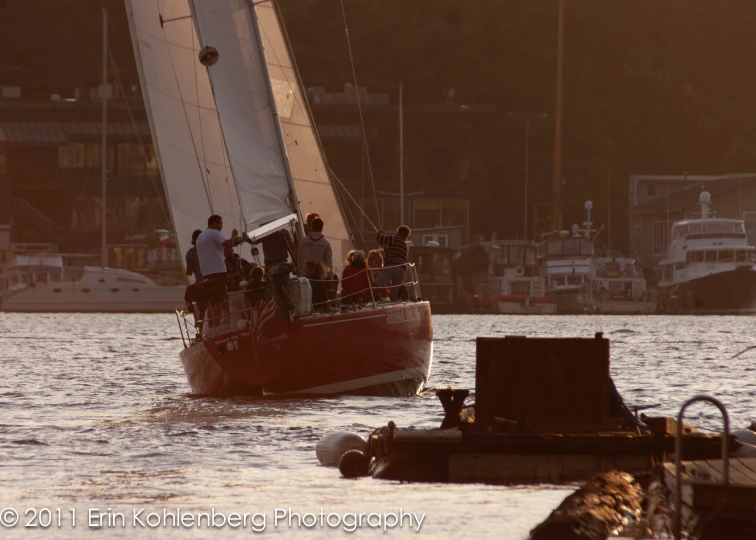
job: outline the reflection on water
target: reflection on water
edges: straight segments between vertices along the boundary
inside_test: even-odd
[[[435,427],[441,422],[442,410],[435,397],[383,398],[346,397],[317,400],[269,400],[192,398],[178,359],[175,320],[171,315],[0,314],[0,346],[3,377],[0,381],[0,446],[3,457],[0,467],[0,507],[110,507],[125,511],[137,506],[272,513],[275,508],[333,512],[359,511],[428,513],[420,534],[448,537],[461,533],[480,538],[523,538],[570,490],[565,486],[547,486],[515,488],[475,485],[404,484],[366,479],[343,481],[335,470],[317,466],[313,447],[325,432],[348,429],[364,435],[393,419],[399,426]],[[474,387],[475,336],[591,336],[599,330],[612,340],[612,374],[627,403],[662,403],[661,413],[674,414],[684,400],[698,393],[711,393],[727,404],[735,428],[744,427],[754,419],[756,350],[733,359],[733,355],[755,344],[749,317],[601,317],[436,316],[432,386]],[[716,409],[695,405],[687,414],[691,423],[715,429],[720,425]],[[132,537],[132,529],[108,530],[108,537]],[[198,529],[185,529],[182,535],[200,538],[208,534]],[[16,527],[11,535],[28,536],[33,533]],[[65,527],[54,536],[78,536]],[[250,535],[250,531],[224,531],[228,534]],[[283,529],[278,532],[294,535],[302,531]]]

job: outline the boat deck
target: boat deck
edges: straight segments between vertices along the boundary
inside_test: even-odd
[[[699,530],[702,538],[751,538],[756,522],[756,456],[729,458],[729,482],[725,484],[723,474],[723,461],[719,459],[709,459],[682,462],[681,480],[682,488],[682,526],[689,531]],[[676,469],[674,463],[665,463],[664,468],[664,483],[673,494],[676,488]]]

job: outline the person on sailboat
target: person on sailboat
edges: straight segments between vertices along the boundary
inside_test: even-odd
[[[226,269],[224,249],[228,247],[232,248],[240,242],[236,228],[232,232],[232,238],[226,239],[220,232],[223,227],[223,218],[218,215],[213,215],[208,218],[208,228],[199,235],[196,242],[196,247],[200,268],[204,278],[203,282],[210,308],[209,328],[212,332],[218,325],[222,311],[222,305],[226,292],[225,279],[227,273]]]
[[[333,266],[332,255],[332,249],[330,243],[323,235],[324,221],[319,217],[315,217],[310,224],[310,232],[300,240],[298,254],[298,265],[299,275],[304,275],[305,267],[308,262],[313,261],[323,264],[327,271],[330,278]]]
[[[310,281],[312,292],[312,299],[313,309],[318,312],[329,311],[328,300],[328,283],[326,271],[322,263],[314,261],[308,261],[305,266],[304,274]]]
[[[375,249],[369,252],[367,258],[367,264],[370,269],[371,275],[371,281],[374,282],[384,267],[384,261],[383,256],[379,250]],[[373,292],[374,298],[386,299],[390,297],[390,293],[388,287],[383,287],[379,289],[374,288]]]
[[[366,264],[364,251],[357,250],[352,253],[352,257],[347,259],[347,266],[344,268],[341,281],[342,285],[342,291],[341,296],[342,304],[348,304],[360,302],[369,302],[373,300],[371,293],[372,275]]]
[[[230,326],[231,330],[239,328],[238,321],[244,320],[244,296],[241,292],[242,287],[246,286],[246,280],[251,270],[250,263],[235,253],[232,247],[225,246],[224,250],[227,273],[226,280],[226,288],[228,293],[228,307]]]
[[[289,257],[293,252],[293,238],[287,229],[281,229],[254,242],[253,245],[262,244],[264,255],[265,268],[275,287],[277,296],[283,301],[289,313],[289,318],[292,322],[296,314],[296,308],[287,291],[286,287],[289,279],[289,274],[297,268],[289,261]]]
[[[255,266],[251,271],[249,280],[246,287],[246,297],[247,301],[252,308],[256,308],[262,299],[264,290],[266,284],[264,280],[264,269],[260,266]]]
[[[309,234],[311,231],[311,225],[313,220],[321,217],[316,213],[308,213],[305,219],[303,226],[305,234]]]
[[[392,285],[390,291],[390,300],[395,301],[399,292],[399,288],[404,286],[404,282],[409,249],[407,244],[407,240],[411,233],[410,228],[404,224],[398,227],[395,235],[388,235],[383,233],[383,231],[378,231],[377,236],[378,243],[384,247],[385,253],[385,266],[374,282],[375,287],[380,287],[386,284],[390,281]]]
[[[188,277],[194,275],[195,283],[200,283],[203,281],[203,277],[197,253],[196,244],[197,239],[202,232],[201,230],[197,229],[192,233],[192,248],[189,249],[186,254],[186,273]]]

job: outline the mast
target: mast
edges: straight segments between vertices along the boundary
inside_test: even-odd
[[[403,144],[403,84],[400,82],[399,89],[399,186],[400,208],[400,223],[405,225],[404,198],[404,175]]]
[[[274,119],[275,126],[289,188],[289,197],[292,207],[298,218],[297,228],[300,238],[304,237],[303,218],[296,191],[285,139],[274,94],[267,60],[266,60],[259,22],[257,15],[254,8],[254,3],[250,1],[249,8],[255,31],[255,38],[257,42],[262,67],[265,77],[264,77]]]
[[[107,36],[108,11],[102,7],[103,24],[102,31],[102,90],[101,94],[102,102],[102,129],[101,152],[101,173],[102,195],[102,227],[101,250],[101,266],[106,267],[108,263],[107,228],[107,118],[107,59],[108,55]]]
[[[563,47],[564,25],[564,0],[558,0],[557,53],[556,92],[554,152],[554,157],[552,187],[552,225],[555,230],[560,230],[562,225],[562,126],[563,86]]]

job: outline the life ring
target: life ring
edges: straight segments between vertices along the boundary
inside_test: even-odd
[[[524,268],[521,266],[517,266],[515,270],[517,276],[523,276],[525,271],[524,272]]]

